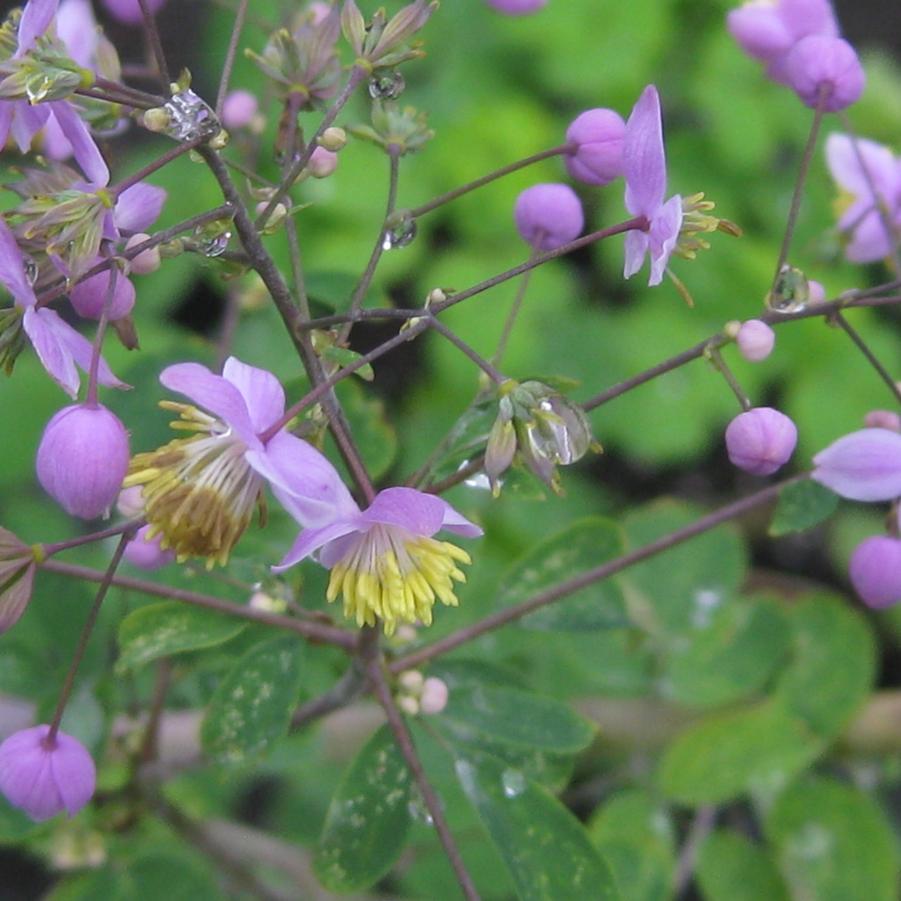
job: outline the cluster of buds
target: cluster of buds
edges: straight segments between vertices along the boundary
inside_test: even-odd
[[[354,0],[345,0],[341,15],[341,27],[356,56],[355,66],[374,75],[381,69],[388,69],[409,60],[423,57],[423,51],[414,43],[410,43],[410,38],[423,27],[438,6],[437,0],[416,0],[402,9],[388,21],[384,8],[377,10],[368,26]]]
[[[394,102],[375,99],[372,104],[371,117],[371,125],[354,125],[349,129],[355,136],[368,141],[382,148],[387,152],[398,156],[417,151],[434,137],[434,131],[427,126],[427,114],[410,106],[403,107]]]
[[[556,466],[577,462],[589,449],[602,450],[592,437],[591,428],[582,409],[560,393],[542,382],[531,380],[520,383],[507,379],[499,388],[498,415],[489,434],[484,465],[494,496],[499,495],[501,485],[499,478],[511,465],[516,458],[556,493],[562,492]]]
[[[419,670],[407,670],[398,675],[396,699],[399,708],[405,713],[411,716],[415,716],[419,714],[433,715],[442,712],[447,704],[449,696],[448,685],[439,677],[424,677]]]

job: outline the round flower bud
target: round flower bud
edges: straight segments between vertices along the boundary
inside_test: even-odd
[[[143,14],[138,0],[102,0],[104,6],[113,17],[123,23],[133,25],[140,25],[143,21]],[[155,14],[164,4],[167,0],[147,0],[146,4],[150,13]]]
[[[880,535],[867,538],[857,546],[852,555],[849,567],[851,581],[857,594],[869,607],[878,609],[891,606],[901,601],[901,541],[895,538]]]
[[[347,144],[347,137],[344,129],[336,126],[332,126],[324,130],[318,141],[319,145],[325,149],[334,152],[340,151]]]
[[[770,475],[786,463],[794,451],[797,441],[797,430],[791,419],[775,409],[764,407],[745,412],[734,418],[727,427],[725,437],[729,459],[736,466],[754,475]]]
[[[397,705],[406,715],[415,716],[420,712],[420,705],[417,699],[409,695],[403,695],[397,699]]]
[[[314,150],[307,164],[306,168],[312,176],[319,179],[329,177],[335,170],[338,163],[338,158],[336,153],[318,145]]]
[[[750,362],[758,362],[767,358],[772,351],[775,341],[775,334],[772,328],[761,320],[747,320],[740,326],[736,339],[737,345],[742,356]]]
[[[865,424],[868,428],[879,428],[891,430],[897,432],[901,432],[901,416],[895,412],[882,410],[875,410],[867,413],[864,420]]]
[[[288,215],[287,207],[282,203],[277,203],[267,221],[264,229],[264,233],[269,234],[273,233],[281,224]],[[255,210],[258,217],[268,208],[268,201],[261,201],[256,205]]]
[[[444,710],[447,704],[449,693],[447,685],[442,679],[435,677],[429,677],[424,682],[420,699],[420,708],[423,714],[437,714]]]
[[[564,184],[547,183],[535,185],[521,192],[516,201],[514,212],[516,227],[523,239],[535,249],[548,251],[559,247],[574,239],[581,233],[584,223],[584,217],[580,200],[573,190]]]
[[[106,514],[116,499],[127,471],[129,460],[129,443],[126,431],[119,419],[102,405],[80,405],[67,406],[54,415],[45,428],[37,453],[36,464],[37,476],[44,489],[71,515],[90,520]]]
[[[224,126],[229,129],[237,129],[249,126],[257,114],[259,106],[256,96],[248,91],[244,90],[236,90],[231,92],[226,96],[222,106],[221,121]]]
[[[600,108],[583,112],[571,123],[566,132],[566,141],[576,149],[569,152],[565,158],[566,168],[572,177],[589,184],[604,186],[623,174],[623,162],[622,153],[625,123],[621,116],[613,110]]]
[[[398,679],[398,684],[407,691],[413,693],[420,693],[424,683],[424,678],[421,672],[417,670],[408,670],[401,673]]]
[[[546,5],[547,0],[487,0],[488,4],[498,11],[506,14],[515,16],[526,15],[536,12]]]
[[[149,274],[159,269],[161,262],[161,255],[158,245],[141,252],[129,260],[129,267],[131,272],[137,274]],[[145,233],[136,233],[129,238],[125,246],[126,251],[136,247],[148,240],[150,236]]]
[[[823,302],[827,296],[823,284],[813,279],[808,279],[808,296],[807,300],[808,304],[814,304]]]
[[[69,293],[70,302],[81,317],[99,320],[103,311],[111,279],[110,270],[105,270],[76,284]],[[130,313],[135,303],[135,289],[129,279],[119,271],[116,275],[112,298],[108,314],[108,320],[115,321],[122,318]]]
[[[749,55],[763,61],[769,61],[786,52],[792,45],[794,37],[771,3],[746,3],[727,14],[727,28],[734,39]]]
[[[817,35],[811,35],[797,42],[788,53],[785,62],[785,70],[788,83],[805,105],[814,109],[821,105],[824,111],[835,112],[844,109],[859,99],[865,84],[865,75],[856,53],[849,43],[840,38]],[[821,97],[821,89],[826,91],[825,97]]]
[[[170,563],[175,560],[175,554],[170,550],[164,550],[161,546],[162,535],[157,535],[152,538],[148,538],[149,526],[143,526],[126,546],[123,555],[128,562],[137,568],[150,571],[158,569]]]
[[[132,519],[142,515],[144,510],[143,489],[141,486],[132,486],[122,490],[119,494],[116,503],[116,509],[119,514],[128,519]]]
[[[163,107],[157,107],[145,111],[140,118],[144,128],[155,133],[163,133],[169,128],[172,123],[172,118],[168,111]]]
[[[23,810],[35,821],[46,820],[65,810],[72,817],[87,804],[94,792],[96,779],[96,770],[90,754],[78,740],[62,732],[57,732],[53,742],[47,743],[50,726],[40,725],[13,733],[0,744],[0,790],[13,805]]]

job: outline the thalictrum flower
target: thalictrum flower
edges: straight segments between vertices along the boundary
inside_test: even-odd
[[[811,477],[846,499],[870,502],[892,500],[901,496],[901,433],[881,428],[866,428],[841,437],[815,456],[813,460],[815,467]]]
[[[789,417],[777,410],[766,406],[749,410],[736,416],[726,428],[725,438],[729,459],[736,466],[754,475],[771,475],[786,463],[794,451],[798,438],[797,428]]]
[[[784,62],[786,81],[806,106],[815,109],[819,108],[828,112],[835,112],[846,108],[859,98],[865,86],[866,77],[855,50],[848,42],[840,38],[817,35],[811,35],[797,42],[788,53]]]
[[[313,523],[353,502],[330,463],[309,444],[282,429],[264,444],[258,436],[285,414],[285,393],[275,376],[231,357],[225,362],[221,377],[197,363],[181,363],[166,368],[159,378],[164,387],[190,397],[197,405],[161,401],[162,408],[177,412],[181,418],[172,427],[197,433],[190,437],[176,439],[154,451],[135,455],[124,485],[142,485],[149,538],[162,534],[161,547],[173,550],[180,562],[191,556],[206,557],[208,567],[227,562],[229,554],[251,520],[255,506],[262,505],[264,479],[269,481],[276,495],[294,516]]]
[[[453,582],[466,580],[459,564],[471,563],[469,555],[454,544],[433,537],[441,528],[466,537],[478,537],[483,531],[440,498],[410,488],[396,487],[380,491],[366,510],[361,511],[353,502],[336,507],[330,521],[303,529],[289,552],[275,570],[282,571],[311,555],[331,571],[327,594],[330,603],[343,595],[345,617],[356,619],[358,626],[373,625],[380,619],[386,634],[392,634],[399,623],[420,621],[428,626],[432,620],[432,611],[436,598],[449,607],[458,605]]]

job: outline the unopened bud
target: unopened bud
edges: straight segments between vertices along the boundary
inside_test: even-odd
[[[282,223],[288,215],[287,207],[281,203],[277,203],[266,221],[263,231],[266,234],[272,234]],[[262,201],[255,208],[258,217],[268,208],[268,202]]]
[[[419,714],[420,710],[420,705],[418,700],[408,695],[404,695],[397,699],[397,705],[403,712],[411,716],[415,716]]]
[[[347,144],[347,135],[342,127],[332,126],[324,130],[318,141],[319,145],[326,150],[333,152],[338,152]]]
[[[401,673],[398,679],[398,684],[404,689],[409,692],[418,694],[421,690],[424,682],[424,678],[421,672],[417,670],[408,670]]]
[[[420,700],[420,707],[423,714],[433,715],[442,712],[447,704],[449,693],[448,686],[442,679],[435,677],[429,677],[424,682]]]
[[[158,107],[144,111],[142,118],[142,125],[149,131],[157,133],[165,133],[170,127],[172,120],[168,111],[162,107]]]
[[[129,267],[131,272],[137,274],[149,274],[159,269],[161,262],[161,256],[158,246],[153,246],[130,258]],[[125,246],[126,251],[136,247],[149,240],[150,236],[144,233],[136,233],[129,238]]]
[[[901,416],[893,411],[879,410],[874,410],[867,413],[864,420],[865,424],[869,428],[877,428],[888,429],[897,432],[901,432]]]
[[[775,334],[772,328],[763,321],[754,319],[743,323],[737,333],[736,341],[740,352],[745,359],[751,362],[758,362],[767,358],[772,351],[775,343]]]
[[[319,179],[328,177],[334,172],[337,166],[338,162],[337,154],[323,147],[317,147],[313,152],[307,164],[306,168],[313,177]]]

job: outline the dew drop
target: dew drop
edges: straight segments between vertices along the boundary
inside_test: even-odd
[[[807,304],[810,296],[809,283],[803,271],[784,263],[771,290],[766,297],[766,306],[775,312],[787,314],[803,310]]]
[[[225,251],[231,238],[231,232],[226,230],[213,235],[197,235],[198,248],[203,255],[212,258],[221,256]]]
[[[514,798],[522,794],[526,787],[526,782],[524,774],[520,771],[512,769],[505,769],[502,774],[501,780],[504,794],[506,798]]]
[[[23,257],[23,267],[26,278],[30,285],[34,286],[39,276],[39,268],[36,262],[32,258],[25,256],[27,257]]]
[[[169,115],[169,123],[164,132],[178,141],[188,141],[206,137],[212,137],[219,133],[221,126],[212,108],[192,90],[187,89],[172,95],[163,107]]]
[[[408,803],[408,811],[411,817],[427,826],[432,826],[434,823],[433,817],[429,812],[421,796],[417,794],[414,798],[413,796]]]
[[[382,248],[386,251],[407,246],[414,240],[417,232],[416,220],[407,214],[403,216],[397,221],[388,225],[383,234]]]
[[[368,83],[368,90],[371,98],[379,100],[394,100],[405,90],[405,78],[398,69],[379,71],[372,75]]]

